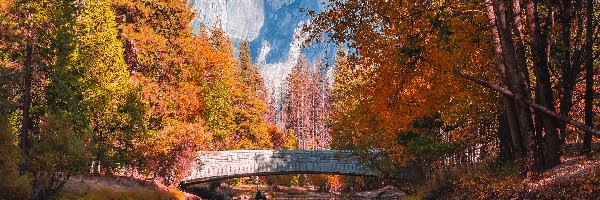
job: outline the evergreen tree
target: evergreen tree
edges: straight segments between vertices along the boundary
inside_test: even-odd
[[[243,41],[241,47],[238,62],[239,66],[237,70],[240,78],[236,83],[237,87],[233,89],[235,97],[235,124],[236,124],[234,140],[238,143],[235,147],[243,149],[259,149],[272,148],[273,144],[271,142],[270,135],[268,131],[265,116],[268,110],[266,102],[266,94],[262,76],[256,67],[252,63],[249,47],[247,41]]]
[[[141,137],[144,131],[145,104],[141,101],[140,94],[136,91],[128,80],[129,74],[124,60],[122,44],[118,38],[115,17],[108,1],[92,0],[75,6],[80,10],[77,17],[73,17],[72,29],[59,33],[60,42],[57,66],[54,70],[47,93],[49,101],[49,114],[59,116],[70,121],[75,125],[75,133],[85,141],[91,141],[90,146],[94,155],[94,170],[97,174],[101,169],[108,170],[118,167],[117,164],[125,164],[127,151],[132,149],[132,139]]]
[[[296,138],[294,133],[293,130],[289,129],[285,135],[285,142],[283,146],[283,149],[290,150],[295,150],[299,148],[298,141]]]
[[[359,88],[365,84],[367,77],[362,76],[364,68],[357,66],[352,67],[348,62],[348,56],[344,50],[340,48],[335,58],[333,78],[331,105],[331,114],[329,119],[332,123],[331,128],[332,146],[337,149],[354,149],[358,145],[355,139],[362,135],[359,131],[359,124],[363,126],[367,124],[363,123],[354,123],[358,121],[357,116],[365,115],[371,111],[363,109],[358,103],[363,98],[360,94]]]
[[[226,143],[229,139],[230,133],[233,129],[234,111],[233,103],[226,83],[221,80],[217,80],[216,82],[210,83],[205,87],[204,91],[204,96],[203,98],[205,103],[204,114],[204,118],[210,131],[212,131],[215,142],[219,142]]]
[[[249,46],[247,40],[244,40],[240,47],[239,60],[239,64],[240,72],[244,88],[244,92],[253,94],[257,97],[264,102],[266,102],[268,97],[264,83],[263,78],[258,68],[252,64],[252,59]]]

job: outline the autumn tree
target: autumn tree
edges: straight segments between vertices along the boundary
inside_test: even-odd
[[[250,88],[248,82],[253,82],[257,88],[262,81],[253,79],[261,79],[251,62],[249,51],[236,62],[229,39],[224,31],[216,27],[201,27],[198,32],[192,33],[188,23],[195,17],[186,2],[174,0],[162,1],[116,1],[112,4],[118,14],[117,20],[122,31],[122,41],[125,47],[126,62],[129,67],[133,83],[141,88],[143,98],[150,104],[148,121],[150,136],[147,140],[137,141],[136,159],[131,171],[135,173],[137,167],[144,174],[157,174],[169,184],[174,184],[183,174],[198,150],[228,149],[235,148],[262,148],[269,147],[270,141],[260,113],[263,108],[263,102],[257,101],[256,88]],[[246,79],[241,78],[243,73],[255,77]]]
[[[498,71],[508,89],[504,94],[513,98],[515,102],[506,104],[507,112],[515,112],[510,116],[518,120],[509,120],[511,127],[519,127],[518,133],[514,131],[511,135],[520,136],[522,140],[513,140],[513,143],[523,146],[528,175],[536,173],[543,169],[555,166],[560,163],[560,149],[567,137],[566,124],[570,123],[587,132],[595,132],[590,127],[572,120],[568,116],[572,108],[573,92],[579,73],[586,58],[591,56],[592,49],[588,47],[594,40],[590,34],[583,35],[582,32],[595,32],[591,26],[583,26],[584,21],[593,22],[591,15],[594,6],[586,6],[586,10],[582,8],[584,1],[573,2],[569,1],[553,2],[543,2],[527,1],[523,3],[518,1],[507,2],[501,1],[485,1],[485,7],[494,46]],[[550,72],[554,68],[562,72],[555,77],[560,85],[558,91],[554,90]],[[558,17],[539,11],[541,9],[549,9],[558,13]],[[536,79],[534,83],[530,83],[528,77],[531,70]],[[530,101],[531,87],[535,88],[534,101]],[[531,49],[531,54],[525,54],[524,48]],[[587,15],[577,15],[573,13],[591,13]],[[544,21],[554,25],[545,27]],[[574,45],[570,41],[576,41],[582,45]],[[527,58],[534,61],[530,64],[526,63]],[[555,106],[555,99],[559,99],[559,105]],[[551,48],[557,50],[549,54]],[[529,108],[534,104],[530,103],[535,102],[534,109]],[[574,28],[571,24],[578,24]]]
[[[331,103],[330,105],[331,91],[330,80],[326,73],[329,69],[329,66],[317,60],[313,65],[313,81],[314,89],[311,102],[312,103],[311,107],[312,111],[311,113],[312,127],[313,125],[312,132],[315,147],[318,149],[329,149],[331,139],[329,126],[326,120],[331,114]]]
[[[301,149],[321,149],[328,148],[329,144],[329,132],[328,128],[325,124],[325,119],[328,115],[329,107],[329,88],[327,79],[324,74],[323,68],[312,69],[308,64],[304,55],[301,55],[296,65],[292,70],[285,83],[282,100],[281,121],[284,129],[292,129],[298,140]]]
[[[392,164],[376,163],[374,167],[385,175],[398,165],[404,165],[423,158],[408,150],[410,143],[397,138],[413,138],[426,137],[429,132],[421,131],[411,125],[415,120],[438,113],[445,126],[437,139],[441,142],[459,143],[470,138],[477,138],[469,141],[473,146],[476,142],[492,145],[491,135],[495,135],[492,127],[476,132],[482,124],[492,124],[499,113],[495,111],[498,104],[497,95],[485,90],[475,84],[467,84],[452,74],[452,70],[466,71],[490,79],[495,79],[493,72],[487,67],[492,61],[486,41],[487,36],[480,31],[486,24],[485,17],[468,11],[477,8],[477,4],[465,4],[454,1],[431,2],[369,1],[333,1],[324,12],[308,12],[314,17],[311,25],[307,27],[311,32],[312,40],[320,40],[325,32],[333,44],[340,44],[340,48],[349,49],[348,53],[340,53],[336,60],[333,86],[331,123],[333,146],[337,148],[352,149],[361,154],[366,162],[377,161],[372,155],[372,148],[383,154],[376,158],[388,157]],[[469,145],[456,149],[456,151],[467,151]],[[414,132],[418,137],[408,137]],[[477,133],[486,137],[474,137]],[[436,157],[443,160],[445,156]]]
[[[109,169],[122,162],[127,150],[131,148],[129,140],[140,136],[144,128],[142,120],[145,111],[143,102],[139,101],[139,95],[129,82],[127,70],[123,58],[123,49],[117,35],[115,19],[109,3],[105,1],[91,1],[84,4],[67,1],[36,2],[30,1],[11,1],[6,4],[10,9],[2,19],[2,29],[12,29],[0,38],[6,43],[2,65],[3,69],[9,69],[17,63],[23,63],[24,74],[23,81],[12,83],[22,87],[22,95],[15,94],[7,99],[22,98],[18,112],[22,113],[21,121],[18,125],[21,130],[20,139],[21,151],[24,157],[20,170],[23,174],[31,174],[33,191],[31,198],[36,199],[48,198],[57,192],[70,176],[87,171],[91,154],[95,157],[94,165]],[[2,115],[14,113],[16,110],[4,110]]]
[[[222,48],[227,52],[227,44],[214,46],[226,39],[215,30],[213,35],[209,35],[210,30],[203,29],[201,33],[194,35],[188,23],[195,17],[185,2],[174,0],[162,1],[113,1],[112,6],[115,10],[121,33],[121,40],[125,48],[125,58],[133,83],[141,89],[143,99],[149,103],[148,118],[146,118],[150,135],[145,139],[136,140],[131,163],[128,167],[130,175],[140,175],[135,172],[140,172],[144,175],[155,175],[166,184],[176,184],[185,174],[198,150],[207,150],[222,147],[233,123],[233,104],[229,94],[228,81],[232,79],[230,69],[234,66],[232,55],[220,52]]]
[[[56,53],[51,52],[51,38],[55,37],[58,30],[55,25],[63,25],[67,22],[57,20],[65,9],[64,2],[54,2],[44,5],[38,2],[23,1],[3,1],[0,5],[0,32],[0,38],[2,45],[0,45],[0,67],[2,67],[3,83],[11,88],[3,88],[2,112],[6,115],[15,114],[11,112],[16,111],[20,113],[20,120],[18,132],[20,150],[24,157],[20,166],[20,170],[28,170],[30,150],[35,142],[32,138],[36,131],[36,127],[42,114],[43,106],[43,97],[44,76],[55,57]]]
[[[364,126],[364,124],[358,125],[353,125],[352,120],[357,119],[353,116],[364,114],[371,111],[361,109],[358,103],[365,101],[366,97],[359,92],[361,87],[365,85],[368,81],[367,72],[368,68],[357,65],[353,66],[349,63],[347,53],[340,48],[335,58],[334,67],[332,92],[331,105],[332,112],[329,118],[332,122],[331,129],[331,135],[333,140],[332,147],[336,149],[354,149],[364,141],[354,139],[357,138],[362,138],[360,131],[351,131],[359,126]]]
[[[100,168],[105,164],[108,169],[115,168],[117,163],[123,164],[128,162],[127,152],[135,148],[130,141],[143,138],[145,133],[146,104],[141,98],[140,93],[129,81],[128,67],[125,63],[122,42],[118,39],[117,24],[110,3],[106,1],[91,1],[86,3],[78,19],[78,35],[74,42],[78,45],[75,49],[77,56],[75,61],[83,71],[84,77],[84,90],[83,94],[84,100],[81,104],[86,106],[85,110],[89,113],[91,129],[94,135],[92,140],[95,144],[94,150],[96,167]]]
[[[19,130],[20,159],[14,161],[20,161],[19,174],[19,179],[27,179],[33,189],[30,198],[37,199],[47,198],[56,192],[71,174],[83,172],[82,168],[88,164],[85,158],[87,152],[81,139],[85,133],[77,134],[71,134],[75,128],[73,121],[62,119],[62,125],[49,129],[45,129],[46,125],[55,124],[53,118],[59,117],[66,117],[70,113],[51,113],[51,107],[48,103],[53,96],[47,93],[47,85],[54,81],[51,77],[56,76],[60,56],[71,53],[68,48],[76,34],[77,21],[75,17],[75,5],[66,1],[54,1],[46,3],[27,1],[7,1],[2,3],[2,16],[0,22],[0,29],[4,30],[0,37],[2,41],[2,61],[0,65],[2,69],[2,76],[10,76],[12,72],[24,71],[23,76],[17,73],[12,78],[4,79],[3,84],[11,85],[11,89],[3,88],[2,92],[6,97],[2,104],[2,116],[13,118],[16,113],[21,113],[19,123],[13,123]],[[74,114],[79,119],[88,113],[81,112]],[[12,93],[12,89],[19,89],[20,93]],[[63,174],[57,177],[57,172]],[[79,151],[70,151],[75,148]]]
[[[594,127],[594,119],[595,115],[594,108],[594,95],[596,92],[594,88],[595,87],[594,82],[594,56],[597,58],[600,54],[597,52],[595,56],[593,47],[594,43],[600,41],[598,38],[593,37],[594,31],[600,31],[600,29],[594,30],[594,26],[598,26],[600,19],[594,18],[594,6],[593,1],[585,1],[585,19],[586,17],[585,26],[586,33],[585,38],[585,47],[583,47],[584,53],[582,60],[585,70],[585,93],[584,97],[585,101],[584,110],[584,121],[587,126]],[[592,132],[587,131],[584,136],[582,153],[589,155],[591,155]]]
[[[364,96],[360,108],[369,107],[377,113],[365,112],[355,115],[354,123],[365,123],[360,127],[377,127],[364,131],[373,134],[362,138],[353,137],[350,141],[365,140],[370,144],[386,150],[393,158],[403,145],[389,143],[396,134],[410,128],[408,124],[414,119],[435,112],[441,112],[443,119],[451,124],[448,134],[452,140],[464,138],[470,127],[477,127],[483,124],[496,124],[501,121],[509,126],[497,127],[510,132],[510,137],[499,137],[503,147],[511,148],[517,162],[528,175],[534,175],[541,170],[555,166],[560,163],[560,149],[566,138],[565,124],[570,124],[584,131],[598,133],[593,129],[569,118],[573,97],[572,93],[583,61],[589,58],[587,45],[593,44],[594,38],[584,34],[596,32],[592,26],[584,26],[584,22],[593,22],[593,17],[584,14],[593,12],[593,6],[587,6],[588,1],[565,1],[551,2],[490,0],[481,2],[463,2],[453,1],[404,3],[399,1],[332,1],[325,12],[308,11],[314,18],[310,27],[313,39],[320,40],[323,33],[327,33],[330,40],[353,50],[349,58],[350,65],[371,68],[370,80],[358,91]],[[474,80],[483,86],[502,92],[501,105],[495,94],[460,80],[452,71],[461,76]],[[501,85],[489,84],[497,80]],[[499,104],[505,111],[498,112]],[[485,109],[495,111],[486,113]]]
[[[265,120],[265,91],[259,71],[252,65],[248,49],[237,63],[228,36],[218,28],[204,28],[193,34],[188,24],[195,16],[186,2],[177,0],[143,1],[113,1],[95,0],[82,2],[62,1],[11,1],[0,2],[0,120],[1,136],[9,143],[18,135],[18,151],[10,145],[1,153],[18,164],[1,161],[10,171],[1,174],[15,184],[1,185],[3,191],[23,187],[33,188],[31,193],[23,189],[24,198],[42,199],[49,198],[58,191],[70,176],[92,171],[97,174],[114,174],[156,178],[168,185],[174,185],[182,178],[199,150],[238,148],[271,148],[271,142]]]
[[[299,148],[298,142],[295,136],[295,135],[291,129],[287,129],[289,130],[285,133],[285,141],[282,148],[288,150],[295,150]]]
[[[235,117],[234,124],[236,124],[234,130],[235,134],[233,140],[237,145],[232,147],[238,149],[263,149],[272,147],[270,136],[267,129],[266,119],[267,107],[266,101],[267,95],[263,79],[257,67],[253,65],[248,44],[245,39],[241,44],[238,62],[237,77],[239,77],[232,89],[234,97]]]
[[[273,145],[273,149],[281,149],[283,148],[286,141],[286,133],[282,131],[276,126],[273,124],[271,124],[268,126],[268,130],[270,138],[271,144]]]

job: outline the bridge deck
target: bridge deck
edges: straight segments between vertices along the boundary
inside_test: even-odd
[[[367,169],[359,164],[358,159],[351,151],[327,150],[236,150],[230,151],[201,152],[193,164],[192,168],[188,174],[181,183],[182,185],[241,177],[292,174],[336,174],[366,176],[374,176],[375,173]]]

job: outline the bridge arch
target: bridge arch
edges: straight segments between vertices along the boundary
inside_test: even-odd
[[[363,176],[374,176],[377,174],[358,163],[358,158],[351,151],[329,150],[234,150],[232,151],[222,151],[200,152],[187,175],[181,182],[182,186],[199,183],[234,178],[253,176],[282,175],[289,174],[333,174]]]

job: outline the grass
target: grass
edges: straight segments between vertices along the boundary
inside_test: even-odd
[[[124,177],[112,176],[84,176],[82,177],[76,177],[71,179],[66,183],[64,188],[59,193],[56,199],[65,200],[136,200],[140,199],[149,200],[169,200],[186,199],[186,194],[174,188],[161,188],[153,184],[139,180]]]
[[[179,199],[176,194],[171,193],[166,191],[153,191],[137,189],[134,189],[130,191],[126,191],[116,190],[112,188],[98,188],[100,189],[90,190],[66,191],[60,193],[57,199],[80,200],[102,200],[106,199],[133,200],[141,199],[154,200],[172,200]],[[185,197],[181,198],[185,200]]]

